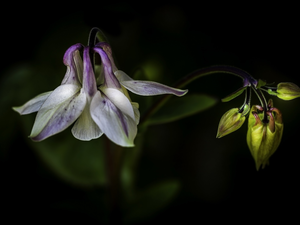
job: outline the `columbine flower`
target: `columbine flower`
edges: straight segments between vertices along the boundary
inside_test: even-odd
[[[258,171],[261,165],[263,169],[269,162],[269,157],[276,151],[281,141],[283,130],[282,116],[280,111],[272,106],[272,101],[269,101],[269,105],[267,113],[268,117],[268,121],[265,121],[262,119],[263,115],[262,113],[263,109],[261,106],[252,106],[251,112],[249,118],[248,124],[247,141],[250,151],[255,161],[256,165],[256,168]]]
[[[137,125],[139,121],[139,115],[138,104],[131,101],[125,88],[136,94],[145,95],[173,94],[179,96],[183,96],[188,91],[172,88],[155,82],[145,81],[137,81],[133,80],[123,72],[117,69],[112,59],[110,46],[104,43],[100,43],[93,46],[84,47],[80,44],[72,45],[66,52],[64,56],[64,63],[67,67],[67,71],[61,85],[51,92],[47,92],[37,96],[26,103],[22,106],[12,108],[22,115],[38,111],[30,136],[33,141],[41,141],[64,130],[75,122],[71,131],[74,137],[80,140],[90,140],[100,137],[103,133],[113,142],[121,146],[134,146],[133,142],[137,132]],[[101,72],[96,82],[93,66],[89,56],[94,53],[99,54],[102,62]],[[83,53],[83,61],[80,55],[81,50]]]

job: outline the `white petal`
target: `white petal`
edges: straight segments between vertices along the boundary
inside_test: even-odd
[[[93,120],[90,114],[90,106],[91,105],[87,104],[84,110],[80,116],[77,120],[73,127],[71,131],[74,137],[80,140],[85,141],[90,141],[88,140],[99,138],[103,133],[98,126]]]
[[[62,85],[55,89],[46,100],[38,112],[30,136],[34,140],[39,141],[62,131],[70,125],[79,117],[83,110],[86,104],[86,95],[78,86],[70,84],[65,84],[67,85]]]
[[[130,147],[134,146],[133,141],[137,133],[137,129],[136,122],[130,117],[125,114],[120,110],[107,98],[101,96],[100,92],[97,92],[92,100],[91,105],[91,115],[93,119],[107,137],[116,144],[125,147]]]
[[[123,86],[130,91],[136,94],[144,96],[149,96],[165,94],[173,94],[177,96],[182,96],[186,94],[188,90],[183,90],[175,88],[170,87],[156,82],[150,81],[144,81],[134,80],[130,77],[124,72],[120,70],[116,71],[115,70],[115,75]]]
[[[116,89],[112,88],[107,88],[105,87],[101,89],[105,95],[106,95],[113,104],[124,113],[129,116],[133,119],[135,119],[134,112],[131,103],[127,97],[120,91]]]
[[[127,81],[134,80],[130,77],[124,72],[120,70],[118,70],[114,72],[115,75],[120,82],[123,81]]]
[[[173,94],[177,96],[182,96],[186,94],[188,90],[183,90],[170,87],[156,82],[148,81],[128,80],[124,81],[120,81],[120,82],[125,88],[134,93],[140,95],[145,96],[149,96],[165,94]]]
[[[30,100],[23,105],[19,107],[13,107],[13,109],[22,115],[29,114],[38,111],[42,105],[48,97],[52,92],[51,90],[50,92],[46,92],[39,95]]]
[[[78,80],[79,78],[80,83],[82,83],[83,75],[83,62],[79,52],[80,51],[76,51],[74,54],[74,61],[77,74]]]

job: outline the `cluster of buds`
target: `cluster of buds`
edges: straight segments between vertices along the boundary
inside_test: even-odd
[[[229,73],[242,77],[244,81],[243,87],[221,101],[226,102],[236,97],[245,92],[245,103],[239,108],[234,108],[226,112],[222,117],[219,123],[217,135],[218,139],[237,130],[242,126],[246,119],[246,117],[249,113],[247,137],[247,143],[256,165],[257,171],[261,167],[263,168],[269,164],[269,158],[277,149],[281,141],[283,130],[283,126],[282,115],[279,109],[273,107],[273,101],[270,99],[267,103],[262,91],[284,100],[291,100],[300,97],[300,89],[297,85],[288,82],[284,83],[279,83],[276,88],[267,86],[265,81],[259,80],[257,81],[247,73],[236,68],[232,69]],[[261,102],[261,105],[254,105],[250,108],[251,90],[253,90]]]

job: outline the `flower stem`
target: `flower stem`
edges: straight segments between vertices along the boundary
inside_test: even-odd
[[[245,99],[243,105],[240,107],[239,112],[240,113],[244,113],[244,115],[246,114],[245,110],[246,109],[246,111],[247,111],[251,110],[244,107],[246,107],[250,105],[251,97],[251,91],[250,87],[247,87],[245,91]]]
[[[223,65],[215,65],[217,66],[213,66],[197,70],[187,75],[177,82],[177,83],[173,86],[177,88],[182,88],[184,87],[193,81],[199,78],[209,75],[219,73],[224,73],[234,75],[239,77],[243,79],[244,85],[244,87],[254,85],[255,88],[258,82],[250,75],[250,74],[243,70],[236,67],[229,66]],[[141,124],[142,124],[150,117],[156,112],[168,101],[171,96],[172,95],[165,95],[152,106],[144,115],[141,119],[140,125]]]
[[[184,77],[180,80],[177,82],[176,86],[177,88],[181,88],[185,86],[195,80],[201,77],[217,73],[224,73],[234,75],[239,77],[243,79],[244,83],[244,86],[249,86],[252,84],[257,85],[257,82],[250,74],[243,70],[236,67],[223,65],[215,65],[217,66],[213,66],[200,69],[193,72]]]
[[[97,33],[102,31],[99,28],[95,27],[93,27],[90,31],[88,39],[88,46],[92,48],[93,47],[94,47],[97,41],[99,41],[97,37]]]
[[[269,122],[267,113],[268,107],[267,107],[268,105],[264,95],[263,94],[260,89],[255,88],[257,87],[252,86],[252,88],[257,96],[260,102],[263,109],[264,116],[262,122],[267,123]]]
[[[120,147],[115,145],[113,146],[108,138],[106,138],[106,145],[105,149],[106,165],[108,183],[108,187],[110,192],[109,201],[110,210],[109,219],[109,224],[120,224],[122,216],[121,215],[121,211],[119,202],[120,198],[119,194],[120,192],[120,163],[121,151]]]

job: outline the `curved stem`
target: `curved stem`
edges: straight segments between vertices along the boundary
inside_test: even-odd
[[[193,72],[184,77],[176,83],[174,87],[177,88],[182,88],[186,86],[186,85],[199,78],[209,75],[219,73],[224,73],[234,75],[239,77],[243,79],[244,83],[244,86],[249,86],[254,85],[255,88],[257,84],[257,81],[249,74],[247,72],[236,67],[229,66],[223,65],[215,65],[217,66],[213,66],[205,68],[200,69]],[[152,106],[143,116],[140,123],[141,124],[143,123],[167,102],[171,96],[172,95],[165,95]]]
[[[243,79],[244,83],[244,86],[249,86],[252,84],[257,85],[257,82],[250,74],[243,70],[236,67],[223,65],[216,65],[209,67],[200,69],[193,72],[182,78],[176,85],[177,88],[181,88],[195,80],[201,77],[212,74],[219,73],[224,73],[234,75],[239,77]]]
[[[97,39],[96,35],[99,30],[100,29],[95,27],[91,29],[89,34],[88,41],[88,46],[90,47],[90,51],[89,53],[91,61],[92,67],[95,73],[94,64],[95,66],[95,59],[94,54],[91,49],[93,48],[96,43]]]
[[[265,97],[261,91],[261,90],[258,89],[252,85],[252,88],[256,94],[260,102],[263,109],[264,116],[262,122],[267,123],[268,123],[268,117],[267,113],[268,107],[267,107],[268,105],[266,100]]]
[[[102,31],[98,28],[97,27],[93,27],[90,31],[88,39],[88,46],[92,48],[96,44],[97,40],[97,33]]]
[[[250,87],[247,87],[245,91],[245,99],[243,105],[240,107],[239,112],[240,113],[244,113],[244,115],[248,113],[246,112],[245,114],[244,110],[245,111],[245,107],[249,107],[251,99],[251,92]],[[246,109],[248,111],[251,109],[247,108]]]

